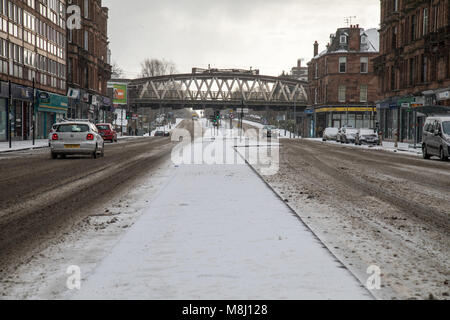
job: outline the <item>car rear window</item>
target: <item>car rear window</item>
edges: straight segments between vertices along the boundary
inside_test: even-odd
[[[57,128],[57,132],[62,133],[80,133],[89,132],[89,127],[88,125],[80,124],[63,124],[65,125],[61,125]]]
[[[98,130],[110,130],[110,127],[107,125],[101,125],[97,126]]]

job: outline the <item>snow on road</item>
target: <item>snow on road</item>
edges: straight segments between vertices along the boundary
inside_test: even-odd
[[[353,275],[336,259],[273,191],[245,164],[218,164],[174,165],[168,161],[154,174],[143,177],[132,193],[112,201],[106,215],[94,213],[82,230],[75,231],[19,269],[11,278],[3,298],[50,299],[279,299],[372,299],[371,295]],[[68,290],[66,282],[70,276],[65,272],[70,265],[80,266],[81,275],[81,290]],[[214,143],[231,136],[211,138],[213,130],[201,128],[205,121],[198,121],[194,130],[207,138],[196,139],[194,143],[202,145]],[[226,144],[226,152],[235,152],[232,144]]]
[[[371,299],[370,294],[323,246],[306,227],[247,165],[208,165],[177,165],[176,171],[168,183],[154,200],[143,211],[141,217],[88,278],[83,281],[81,291],[66,297],[74,299]]]
[[[282,299],[366,299],[370,297],[351,274],[323,248],[306,227],[299,222],[286,207],[247,166],[197,166],[179,166],[176,174],[165,188],[144,212],[138,221],[88,279],[83,283],[81,291],[71,298],[80,299]]]

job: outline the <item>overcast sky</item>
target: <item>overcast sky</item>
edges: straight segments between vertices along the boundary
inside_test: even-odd
[[[279,75],[283,70],[290,71],[300,57],[305,59],[305,64],[312,58],[314,40],[319,41],[321,51],[325,48],[330,34],[335,32],[337,28],[346,26],[345,17],[356,16],[351,24],[357,24],[366,29],[379,27],[380,13],[379,0],[198,0],[103,0],[103,6],[109,7],[109,37],[113,63],[117,62],[126,72],[127,77],[135,78],[140,70],[140,62],[147,58],[162,58],[173,61],[180,72],[191,72],[192,67],[207,67],[209,63],[214,68],[247,68],[259,69],[263,75]]]

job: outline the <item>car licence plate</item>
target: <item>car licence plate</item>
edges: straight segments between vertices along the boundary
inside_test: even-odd
[[[65,147],[64,145],[65,149],[76,149],[80,148],[80,145],[65,145]]]

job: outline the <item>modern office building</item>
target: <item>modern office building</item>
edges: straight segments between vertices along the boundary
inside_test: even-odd
[[[35,125],[35,136],[45,138],[52,123],[66,114],[68,106],[66,94],[66,47],[65,0],[40,1],[36,0],[0,0],[0,78],[1,82],[0,99],[0,142],[9,139],[9,133],[12,140],[24,140],[31,139],[33,132],[33,118]],[[33,81],[36,94],[33,94]],[[9,109],[10,119],[7,118]]]

